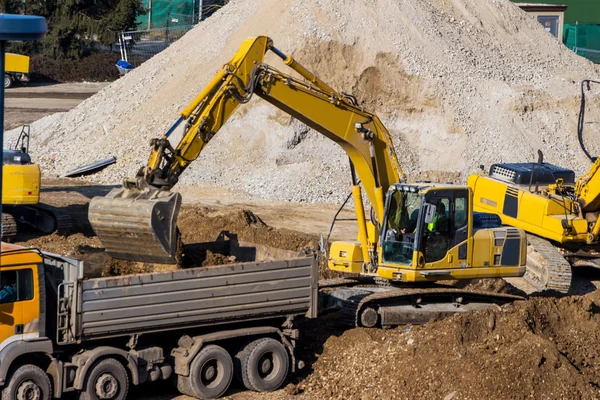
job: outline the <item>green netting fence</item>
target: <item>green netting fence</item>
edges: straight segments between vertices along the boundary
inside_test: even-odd
[[[575,24],[577,25],[566,24],[564,27],[563,41],[565,45],[579,55],[586,58],[595,63],[600,64],[600,25],[594,24]]]
[[[143,5],[146,13],[137,17],[137,24],[139,29],[166,28],[164,27],[193,25],[205,18],[228,2],[226,0],[142,0]]]

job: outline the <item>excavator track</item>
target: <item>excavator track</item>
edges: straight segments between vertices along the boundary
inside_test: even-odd
[[[73,230],[73,224],[72,220],[70,216],[67,212],[60,208],[56,207],[43,203],[39,203],[34,207],[39,210],[49,215],[53,218],[55,223],[54,228],[50,233],[55,232],[60,235],[66,236],[70,234]]]
[[[1,237],[2,241],[12,243],[16,237],[18,230],[17,223],[12,215],[6,213],[2,213],[2,235]]]
[[[528,235],[528,242],[527,269],[524,278],[538,290],[554,290],[563,293],[567,293],[571,285],[572,276],[571,265],[560,252],[558,248],[554,246],[547,240],[532,235]]]
[[[336,299],[329,301],[329,310],[334,302],[340,311],[340,322],[349,327],[383,327],[410,324],[420,324],[443,318],[458,312],[466,312],[487,309],[499,309],[502,305],[525,298],[518,296],[487,292],[471,291],[447,287],[425,288],[412,288],[352,287],[340,288],[325,286],[329,290],[320,292],[327,297]]]

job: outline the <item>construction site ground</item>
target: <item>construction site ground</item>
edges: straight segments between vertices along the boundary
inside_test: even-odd
[[[300,323],[304,336],[296,355],[306,366],[291,378],[287,387],[271,394],[250,393],[234,388],[230,394],[232,399],[413,398],[451,399],[504,398],[597,398],[600,394],[600,370],[596,363],[600,348],[597,326],[600,322],[600,294],[596,289],[600,283],[600,270],[580,268],[575,270],[572,294],[562,297],[533,295],[530,299],[516,303],[499,312],[480,312],[470,315],[460,315],[421,326],[407,326],[389,330],[345,329],[338,323],[336,314],[324,315],[316,321],[308,321]],[[235,232],[241,240],[293,251],[317,247],[319,232],[326,233],[337,206],[241,200],[233,193],[215,189],[187,188],[183,190],[184,204],[179,223],[185,245],[214,240],[221,230]],[[18,243],[82,259],[97,269],[85,273],[121,274],[151,271],[152,266],[112,260],[103,251],[101,243],[94,235],[87,220],[87,206],[91,197],[106,194],[113,186],[96,185],[80,180],[44,178],[41,201],[67,209],[74,218],[74,231],[66,237],[58,235],[42,236],[29,232],[19,236]],[[531,287],[521,279],[511,279],[510,282],[485,280],[466,283],[469,288],[530,295]],[[134,389],[135,398],[159,400],[188,398],[178,395],[168,383]],[[352,239],[355,233],[351,222],[344,222],[335,230],[334,239]],[[207,256],[210,263],[225,263],[230,261],[211,254]],[[352,217],[349,210],[342,216]],[[328,277],[322,269],[321,277]]]
[[[31,123],[43,117],[56,112],[68,111],[110,83],[103,82],[99,83],[68,83],[54,84],[32,83],[25,85],[16,84],[5,91],[5,129],[8,130],[18,128],[22,125]]]
[[[476,281],[465,283],[469,288],[530,295],[528,300],[516,302],[500,311],[489,311],[460,315],[419,326],[406,326],[385,330],[356,328],[347,330],[339,324],[335,313],[322,316],[317,320],[299,322],[304,336],[300,342],[296,357],[303,362],[303,368],[293,375],[285,388],[269,394],[250,393],[234,385],[228,395],[233,399],[371,399],[379,398],[425,399],[481,399],[488,398],[519,399],[590,399],[600,397],[600,369],[597,362],[600,351],[598,327],[600,323],[600,269],[576,268],[572,290],[568,296],[544,296],[531,293],[531,286],[521,279]],[[247,194],[214,188],[186,187],[182,189],[184,204],[179,223],[184,242],[187,246],[214,239],[223,230],[235,232],[241,240],[293,251],[317,247],[320,232],[326,234],[337,209],[335,205],[268,202],[264,200],[249,200]],[[110,260],[87,222],[87,206],[93,196],[105,194],[116,186],[95,184],[79,179],[73,180],[44,176],[41,201],[67,209],[73,218],[74,230],[66,236],[40,236],[33,232],[20,233],[17,243],[83,259],[89,267],[87,274],[115,274],[144,272],[156,267]],[[54,87],[16,89],[8,95],[7,125],[17,126],[27,121],[28,109],[34,108],[38,118],[59,108],[59,89]],[[178,395],[169,383],[132,388],[133,398],[155,400],[190,399]],[[60,94],[67,100],[60,107],[72,107],[87,94],[83,86],[76,85]],[[333,239],[354,239],[356,230],[352,222],[343,222],[334,230]],[[204,254],[209,262],[222,263],[232,261],[214,254]],[[35,100],[24,96],[22,104],[18,92],[35,91]],[[350,210],[341,215],[346,218],[353,217]],[[20,108],[19,112],[11,114],[11,109]],[[323,268],[320,276],[329,277]]]

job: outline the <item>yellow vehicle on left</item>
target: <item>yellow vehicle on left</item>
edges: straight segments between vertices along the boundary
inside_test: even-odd
[[[8,88],[12,86],[14,82],[29,82],[30,64],[30,57],[23,55],[16,54],[12,53],[6,53],[5,58],[5,66],[4,87]]]
[[[13,149],[3,149],[3,162],[2,171],[3,175],[2,186],[2,240],[9,242],[14,240],[18,231],[18,225],[26,225],[44,234],[49,234],[56,231],[67,233],[73,224],[68,213],[58,208],[40,202],[40,194],[41,176],[40,167],[32,162],[29,152],[29,145],[30,129],[29,125],[24,125],[16,145]]]

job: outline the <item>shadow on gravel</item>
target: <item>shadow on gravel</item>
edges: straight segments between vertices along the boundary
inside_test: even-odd
[[[114,189],[122,186],[120,185],[75,185],[73,186],[50,186],[42,187],[40,191],[43,193],[64,192],[75,192],[80,194],[90,199],[97,196],[104,196]]]

